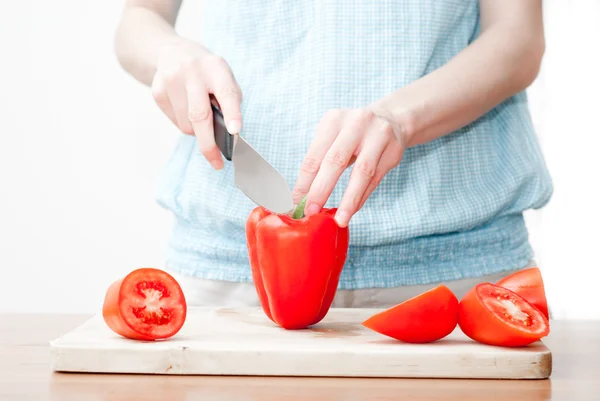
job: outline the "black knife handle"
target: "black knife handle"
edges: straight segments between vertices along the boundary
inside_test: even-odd
[[[234,141],[234,137],[227,130],[224,122],[224,118],[222,113],[218,107],[215,99],[211,97],[211,103],[213,118],[213,125],[215,142],[223,155],[228,161],[232,161],[232,156]]]

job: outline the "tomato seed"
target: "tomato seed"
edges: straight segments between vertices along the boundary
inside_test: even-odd
[[[145,298],[147,298],[148,291],[156,291],[161,293],[159,299],[170,296],[170,292],[168,288],[161,282],[157,281],[141,281],[136,284],[136,290],[139,295]]]
[[[146,324],[157,325],[163,325],[168,324],[171,320],[173,316],[173,309],[168,309],[160,308],[157,310],[151,312],[147,312],[145,306],[143,307],[132,307],[132,312],[135,317],[139,319],[142,323]]]

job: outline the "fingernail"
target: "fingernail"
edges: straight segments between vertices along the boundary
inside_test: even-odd
[[[241,122],[238,120],[232,120],[227,123],[227,130],[232,134],[239,134],[239,133],[241,129]]]
[[[310,216],[318,213],[320,209],[319,205],[315,203],[310,203],[305,209],[305,215],[306,215]]]
[[[349,213],[348,213],[345,211],[338,211],[336,214],[335,219],[339,226],[344,227],[348,224],[349,217]]]
[[[211,166],[216,169],[219,170],[223,167],[222,162],[218,160],[214,160],[210,162]]]

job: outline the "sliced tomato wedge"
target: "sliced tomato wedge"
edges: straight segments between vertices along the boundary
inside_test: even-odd
[[[547,301],[541,273],[538,267],[533,267],[519,271],[507,276],[496,283],[496,285],[506,288],[518,294],[524,298],[543,313],[548,320],[549,316]]]
[[[108,287],[103,306],[103,318],[110,329],[121,336],[133,339],[150,341],[169,338],[176,334],[184,324],[187,312],[187,304],[182,290],[178,282],[169,274],[162,270],[151,268],[141,268],[133,271],[123,278],[116,281]]]
[[[548,335],[550,330],[548,320],[541,311],[519,295],[508,289],[489,283],[483,283],[475,286],[464,296],[459,305],[458,312],[458,325],[465,335],[478,342],[491,345],[510,347],[526,346]]]
[[[440,285],[419,295],[374,315],[363,322],[364,326],[379,333],[404,342],[413,343],[426,343],[439,340],[450,334],[457,327],[458,305],[458,300],[451,290],[444,285]]]

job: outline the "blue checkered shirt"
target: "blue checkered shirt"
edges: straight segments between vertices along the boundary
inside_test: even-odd
[[[201,43],[228,61],[242,90],[243,136],[294,185],[303,158],[314,136],[317,123],[328,109],[362,107],[442,66],[472,42],[479,33],[478,1],[452,0],[323,1],[319,0],[281,1],[220,0],[205,3],[198,23],[202,28]],[[340,289],[388,287],[446,281],[506,271],[526,265],[533,258],[522,211],[543,206],[551,197],[552,185],[532,126],[525,93],[518,93],[469,125],[437,140],[407,150],[401,164],[387,175],[350,224],[350,249],[340,281]],[[255,205],[233,184],[233,166],[228,162],[222,171],[214,171],[199,152],[195,137],[182,135],[164,170],[158,192],[158,202],[177,216],[166,254],[167,267],[199,278],[251,282],[244,227],[246,217]],[[341,178],[326,206],[337,206],[348,181],[349,169]]]

